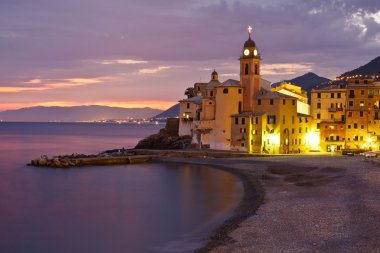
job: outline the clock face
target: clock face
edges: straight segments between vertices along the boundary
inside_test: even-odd
[[[243,53],[244,53],[245,56],[248,56],[250,53],[248,49],[245,49]]]
[[[254,52],[254,56],[257,56],[258,54],[258,52],[255,48]]]

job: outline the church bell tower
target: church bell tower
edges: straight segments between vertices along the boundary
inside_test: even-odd
[[[249,38],[244,44],[243,50],[239,60],[240,60],[240,83],[244,90],[243,95],[243,111],[253,111],[253,98],[259,95],[261,88],[261,81],[260,66],[261,58],[255,43],[251,38],[252,31],[252,27],[250,25],[248,28]]]

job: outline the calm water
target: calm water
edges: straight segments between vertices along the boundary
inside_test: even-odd
[[[242,194],[241,184],[229,173],[202,166],[195,166],[164,163],[102,167],[88,167],[66,170],[58,170],[27,167],[24,163],[43,154],[51,155],[77,153],[96,153],[108,149],[134,146],[138,140],[157,131],[161,126],[150,125],[57,123],[0,123],[0,252],[14,253],[60,253],[107,252],[111,253],[126,252],[188,252],[200,245],[201,239],[225,219],[237,204]]]

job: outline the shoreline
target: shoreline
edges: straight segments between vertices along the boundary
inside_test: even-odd
[[[331,156],[274,156],[272,157],[228,158],[183,158],[163,157],[159,160],[166,162],[175,162],[204,165],[227,171],[236,175],[243,183],[245,195],[231,216],[205,238],[206,244],[194,252],[200,253],[209,252],[221,253],[240,252],[369,252],[380,251],[379,232],[380,222],[380,160],[370,160],[359,157]]]
[[[242,198],[230,216],[207,236],[203,239],[207,242],[204,246],[195,250],[196,253],[205,253],[224,245],[232,243],[234,240],[228,235],[238,228],[239,224],[248,218],[256,214],[259,207],[263,204],[265,192],[263,187],[260,181],[260,177],[256,174],[251,172],[251,173],[242,170],[227,166],[210,164],[210,158],[206,158],[203,162],[198,159],[190,160],[187,158],[175,158],[161,157],[157,159],[161,162],[188,164],[197,165],[197,164],[210,166],[211,168],[228,172],[236,176],[238,180],[242,183],[243,189],[243,194]]]

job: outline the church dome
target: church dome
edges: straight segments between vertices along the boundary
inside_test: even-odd
[[[249,35],[249,39],[244,43],[244,48],[256,47],[256,45],[254,41],[252,40],[250,36]]]

